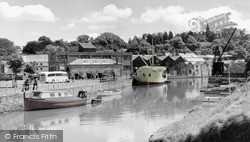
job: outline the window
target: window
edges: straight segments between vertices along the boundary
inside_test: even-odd
[[[39,64],[42,65],[42,63]]]
[[[40,92],[33,92],[33,96],[37,97],[41,96],[39,95],[43,93]]]
[[[52,97],[55,97],[55,93],[50,93],[51,98]]]
[[[53,76],[55,76],[55,74],[49,74],[48,77]]]
[[[40,70],[43,70],[43,68],[40,68]]]
[[[189,70],[189,74],[192,74],[192,70]]]
[[[35,69],[38,70],[38,68]]]

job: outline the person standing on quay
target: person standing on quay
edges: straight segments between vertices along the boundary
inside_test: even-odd
[[[33,86],[33,90],[37,90],[38,86],[38,79],[36,78],[34,78]]]
[[[28,91],[29,89],[29,79],[26,79],[23,85],[23,91]]]

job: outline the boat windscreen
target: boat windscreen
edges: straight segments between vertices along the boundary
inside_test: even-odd
[[[35,97],[39,97],[42,93],[43,92],[33,92],[33,96]]]

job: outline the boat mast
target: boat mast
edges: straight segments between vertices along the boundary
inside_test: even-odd
[[[154,49],[153,42],[154,38],[152,38],[152,64],[150,65],[154,66]]]

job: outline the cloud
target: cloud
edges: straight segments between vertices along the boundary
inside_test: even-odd
[[[99,36],[101,34],[95,33],[91,33],[87,35],[90,35],[88,36],[95,38]]]
[[[87,29],[94,30],[107,29],[113,29],[117,26],[113,26],[99,25],[91,25],[87,27],[89,28]]]
[[[1,17],[10,19],[15,20],[26,20],[39,21],[52,22],[56,21],[56,19],[52,11],[48,8],[44,7],[44,6],[39,4],[37,5],[26,5],[22,7],[18,6],[11,6],[6,2],[0,2],[0,15]]]
[[[188,24],[188,21],[193,18],[196,18],[201,17],[205,19],[210,18],[217,15],[229,12],[231,12],[230,19],[233,22],[237,23],[239,28],[246,28],[250,27],[250,19],[243,18],[243,14],[231,8],[226,6],[222,6],[217,8],[212,8],[208,10],[204,11],[198,11],[186,12],[184,8],[180,6],[169,6],[165,8],[163,7],[151,8],[147,8],[145,12],[140,15],[140,18],[135,19],[131,19],[132,23],[154,23],[160,20],[162,20],[166,23],[172,24],[178,28],[178,32],[179,31],[191,30]]]
[[[68,30],[76,28],[76,23],[73,22],[68,24],[67,25],[62,27],[63,30]]]
[[[93,12],[84,17],[79,20],[80,22],[91,23],[109,22],[113,22],[118,20],[119,19],[123,18],[127,18],[131,16],[132,14],[132,9],[127,7],[123,9],[121,9],[117,8],[117,6],[113,4],[108,4],[110,5],[105,6],[102,11],[97,12]]]

